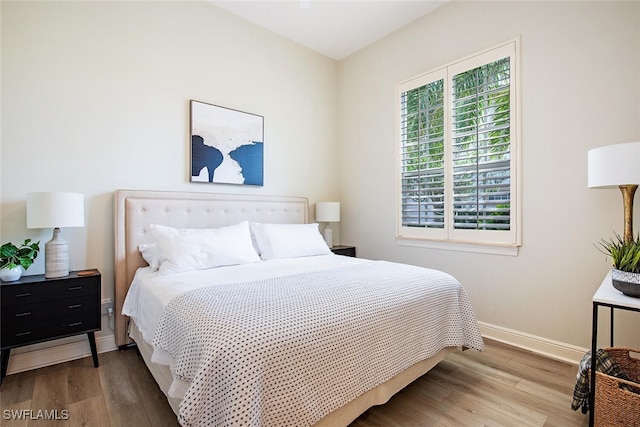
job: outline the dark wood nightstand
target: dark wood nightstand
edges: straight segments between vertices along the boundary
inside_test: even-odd
[[[353,246],[338,245],[330,248],[333,253],[339,255],[349,256],[352,257],[356,257],[356,248]]]
[[[99,367],[94,332],[101,329],[100,301],[101,293],[101,273],[97,270],[87,270],[80,273],[72,272],[66,277],[47,279],[44,275],[24,276],[15,282],[0,282],[0,303],[1,311],[0,318],[1,382],[6,374],[11,349],[18,347],[70,336],[87,333],[91,350],[94,366]]]

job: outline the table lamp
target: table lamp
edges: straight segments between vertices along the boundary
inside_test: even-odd
[[[316,221],[327,223],[324,228],[322,233],[325,241],[329,247],[333,247],[333,234],[332,229],[329,223],[332,222],[340,222],[340,202],[318,202],[316,205]]]
[[[634,195],[640,183],[640,142],[630,142],[605,146],[589,150],[588,155],[588,188],[612,188],[619,187],[622,193],[624,206],[624,231],[623,238],[625,242],[631,242],[633,238],[633,205]]]
[[[45,244],[45,278],[52,278],[63,277],[69,275],[69,244],[61,236],[60,228],[67,227],[84,227],[84,198],[82,194],[62,192],[36,192],[27,194],[27,229],[46,228],[53,228],[53,238]]]

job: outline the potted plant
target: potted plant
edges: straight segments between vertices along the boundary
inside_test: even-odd
[[[614,287],[629,296],[640,297],[640,233],[636,238],[626,241],[619,235],[615,233],[615,237],[609,240],[602,240],[600,243],[600,250],[604,253],[610,256],[613,264],[612,275],[612,283]]]
[[[32,243],[30,239],[26,239],[19,247],[10,242],[2,245],[0,248],[0,279],[3,281],[14,281],[19,279],[24,271],[28,269],[37,257],[40,249],[39,242]]]

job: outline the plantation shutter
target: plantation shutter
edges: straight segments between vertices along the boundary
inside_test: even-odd
[[[511,197],[510,182],[511,171],[510,162],[510,58],[507,57],[455,75],[452,79],[452,146],[453,190],[453,228],[458,229],[509,230]]]
[[[516,247],[520,245],[519,208],[521,199],[517,193],[519,179],[518,164],[517,63],[517,40],[501,45],[397,84],[398,152],[398,237],[403,238]]]
[[[444,183],[444,79],[440,79],[401,93],[401,150],[400,154],[401,172],[401,199],[402,225],[409,227],[443,228],[445,216]]]

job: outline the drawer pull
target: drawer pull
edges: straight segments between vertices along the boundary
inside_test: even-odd
[[[22,336],[30,335],[31,333],[31,331],[27,331],[25,332],[17,333],[16,335],[17,337]]]
[[[27,293],[16,294],[15,296],[16,298],[25,297],[31,296],[31,292],[25,292]]]
[[[25,312],[21,313],[17,313],[15,316],[15,317],[19,317],[28,316],[32,314],[31,312]]]
[[[76,286],[74,287],[69,287],[68,290],[71,291],[81,290],[82,288],[82,286]]]
[[[69,305],[68,308],[69,309],[81,308],[82,306],[82,304],[76,304],[74,305]]]
[[[82,325],[83,322],[74,322],[76,323],[72,323],[67,326],[72,327]]]

